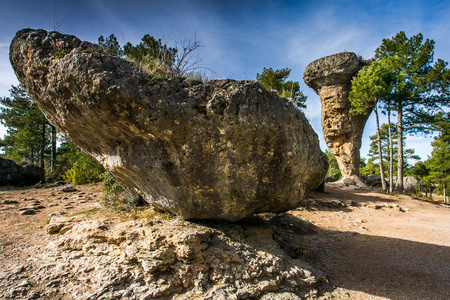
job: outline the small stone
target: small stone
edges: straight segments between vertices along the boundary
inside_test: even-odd
[[[15,287],[17,288],[13,288],[10,292],[10,297],[15,299],[16,298],[20,296],[24,297],[25,296],[29,293],[28,292],[26,289]]]
[[[56,212],[49,214],[49,217],[60,216],[64,215],[67,213],[60,211],[58,212]]]
[[[28,280],[25,280],[23,281],[16,286],[16,288],[21,287],[28,287],[30,284]]]
[[[28,295],[28,299],[39,299],[41,296],[39,292],[37,291],[33,291]]]
[[[348,178],[345,178],[343,181],[344,185],[349,186],[356,186],[356,182],[352,179]]]
[[[18,204],[18,201],[14,200],[3,200],[2,203],[5,204]]]
[[[48,224],[47,227],[47,233],[50,234],[58,234],[62,228],[63,228],[64,224]]]
[[[36,211],[32,209],[26,209],[21,211],[20,210],[20,215],[32,215],[36,214]]]
[[[78,191],[75,187],[71,186],[67,186],[61,189],[62,192],[67,192],[65,193],[70,192],[74,192]]]
[[[37,210],[39,209],[43,209],[46,207],[42,205],[35,205],[37,206],[32,206],[32,208]]]
[[[22,273],[25,269],[23,266],[19,266],[15,268],[11,271],[12,273],[17,275],[18,274]]]

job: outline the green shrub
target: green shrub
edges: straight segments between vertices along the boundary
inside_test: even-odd
[[[103,166],[99,163],[93,158],[86,155],[81,157],[73,164],[72,168],[67,171],[64,176],[64,179],[71,182],[76,185],[83,184],[91,183],[101,181],[102,179],[101,175],[103,174],[104,170]]]
[[[103,181],[102,186],[103,192],[102,201],[102,205],[106,207],[113,208],[117,210],[124,210],[138,207],[143,206],[148,204],[145,201],[135,190],[130,187],[119,181],[107,171],[102,174]]]

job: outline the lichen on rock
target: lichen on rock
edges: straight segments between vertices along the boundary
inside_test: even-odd
[[[81,41],[73,36],[41,30],[24,29],[18,32],[12,42],[10,50],[10,60],[20,82],[48,119],[53,124],[84,151],[97,159],[117,178],[138,191],[146,201],[159,208],[189,219],[219,219],[235,221],[255,213],[284,211],[297,207],[303,200],[307,192],[317,187],[323,181],[328,165],[326,155],[320,151],[317,136],[303,114],[287,100],[272,94],[253,81],[218,80],[194,85],[182,80],[153,79],[133,63],[97,51],[97,45]],[[54,56],[60,49],[70,49],[62,55]]]

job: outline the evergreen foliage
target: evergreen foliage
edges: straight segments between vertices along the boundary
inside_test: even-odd
[[[390,119],[391,110],[396,111],[397,117],[398,153],[397,184],[399,194],[403,191],[403,160],[405,152],[403,148],[403,139],[405,134],[430,133],[433,129],[432,124],[445,106],[450,106],[450,88],[449,84],[450,72],[447,68],[447,62],[439,59],[434,63],[434,40],[424,39],[421,33],[408,38],[403,31],[390,39],[383,39],[382,44],[375,50],[375,61],[371,65],[364,68],[354,79],[352,91],[350,96],[355,113],[362,113],[369,107],[376,107],[377,102],[383,111],[388,113]]]
[[[256,78],[258,83],[259,83],[267,90],[276,92],[280,97],[286,98],[292,101],[297,107],[302,108],[306,108],[305,101],[306,103],[307,97],[300,90],[299,82],[289,81],[285,81],[289,76],[291,69],[287,68],[275,70],[271,68],[263,68],[263,72],[261,74],[257,73]]]
[[[26,161],[42,165],[44,164],[43,160],[48,152],[50,138],[45,129],[48,123],[42,113],[36,105],[29,97],[22,87],[20,86],[12,86],[10,90],[10,97],[4,97],[0,99],[0,121],[7,129],[7,133],[3,140],[0,141],[0,145],[6,156],[17,162]]]
[[[123,48],[124,55],[130,60],[140,65],[145,70],[151,74],[163,77],[169,77],[171,67],[175,61],[177,50],[176,48],[169,47],[162,43],[161,39],[157,40],[148,34],[147,34],[142,39],[140,43],[134,46],[128,42]]]
[[[376,134],[369,137],[371,142],[369,148],[367,165],[360,170],[362,176],[366,176],[371,174],[380,175],[379,160],[377,140],[377,136]],[[383,154],[383,157],[389,157],[389,147],[388,124],[383,124],[380,129],[380,134],[381,150]],[[415,149],[405,149],[404,152],[403,168],[407,174],[413,166],[409,163],[413,160],[420,160],[421,158],[415,154]],[[394,174],[397,170],[398,158],[397,136],[395,124],[391,124],[392,135],[393,139],[393,152],[394,170]],[[384,170],[388,170],[389,160],[383,160]],[[406,142],[406,137],[403,137],[403,148],[405,148]]]
[[[81,184],[99,181],[99,175],[104,172],[103,167],[96,160],[84,153],[72,143],[61,137],[62,143],[57,147],[57,136],[56,129],[47,121],[45,117],[36,105],[29,97],[20,85],[11,87],[11,96],[0,99],[1,106],[0,111],[1,122],[7,127],[7,133],[4,139],[0,141],[0,148],[4,151],[4,155],[17,162],[26,161],[38,164],[45,169],[46,177],[46,181],[57,181],[63,179],[69,180],[75,184]],[[46,130],[49,128],[53,130]]]
[[[69,181],[76,185],[97,182],[102,180],[102,175],[105,171],[102,165],[92,157],[82,152],[76,145],[69,141],[65,141],[60,148],[60,160],[65,161],[65,165],[62,169],[62,171],[65,171],[63,177],[66,181]]]
[[[342,175],[337,161],[335,156],[330,150],[326,149],[325,152],[327,154],[329,162],[329,169],[327,173],[327,177],[330,177],[334,179],[335,181],[339,179]]]
[[[98,38],[98,44],[103,47],[108,55],[120,57],[124,54],[124,50],[121,47],[117,39],[114,35],[115,34],[111,34],[110,36],[105,39],[102,35]]]

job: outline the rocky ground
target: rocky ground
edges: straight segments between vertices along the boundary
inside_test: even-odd
[[[192,223],[148,210],[123,213],[102,209],[99,203],[101,194],[100,185],[77,186],[75,190],[60,186],[20,189],[1,189],[0,194],[0,298],[5,299],[232,299],[258,298],[269,299],[298,299],[298,295],[303,298],[319,299],[450,299],[450,248],[449,207],[413,199],[407,196],[393,197],[370,191],[355,190],[335,184],[327,184],[325,193],[314,193],[308,197],[308,206],[284,214],[274,215],[265,214],[230,225],[225,223]]]

